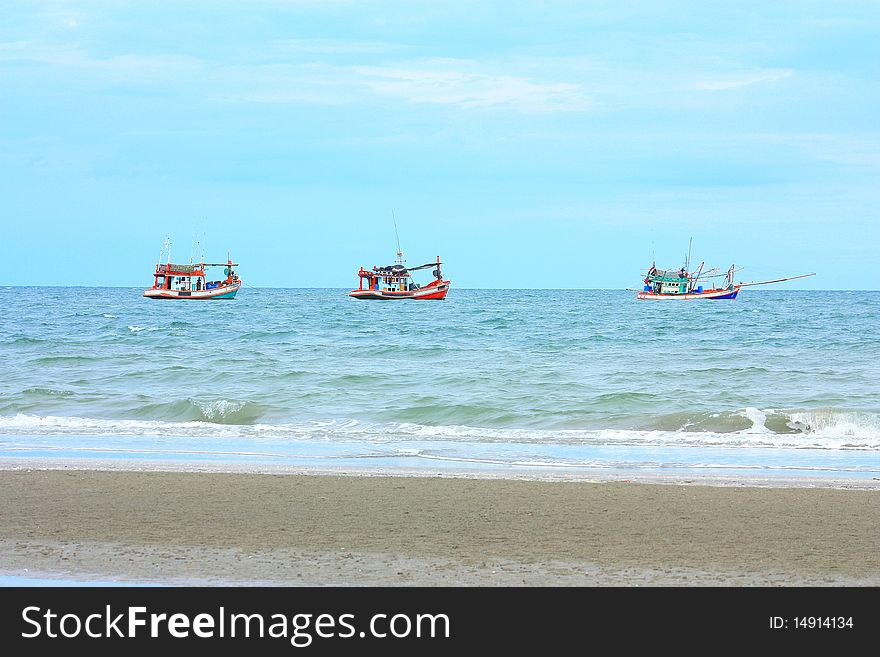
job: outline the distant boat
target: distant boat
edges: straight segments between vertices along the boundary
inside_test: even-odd
[[[396,219],[392,210],[392,215],[397,243],[397,259],[394,265],[380,267],[374,266],[371,271],[362,267],[358,270],[359,288],[350,292],[349,296],[357,299],[380,300],[408,299],[431,300],[443,300],[449,292],[450,281],[443,279],[440,256],[434,262],[410,268],[405,266],[405,261],[401,249]],[[434,280],[423,286],[413,281],[411,272],[433,268]]]
[[[188,300],[205,299],[233,299],[243,284],[234,268],[239,265],[228,258],[227,263],[206,263],[202,261],[195,264],[175,264],[170,262],[170,240],[166,241],[155,269],[153,286],[142,293],[144,297],[152,299],[184,299]],[[210,267],[223,267],[224,279],[209,281],[205,271]],[[167,262],[162,263],[162,254],[167,250]]]
[[[684,300],[701,299],[735,299],[743,285],[734,284],[733,280],[734,266],[729,269],[725,283],[718,288],[712,282],[712,287],[707,289],[702,285],[697,284],[702,277],[688,273],[684,266],[679,270],[664,270],[658,269],[652,264],[645,279],[643,289],[637,294],[637,299],[680,299]]]
[[[443,278],[439,255],[435,262],[409,268],[403,264],[402,254],[398,251],[398,264],[382,267],[374,267],[370,270],[361,267],[358,273],[360,288],[350,291],[349,296],[359,299],[385,300],[398,299],[443,300],[449,291],[450,281]],[[432,268],[434,280],[423,286],[413,281],[411,272]]]
[[[677,270],[659,270],[654,262],[649,268],[641,290],[630,290],[638,292],[636,299],[643,300],[664,300],[668,299],[685,300],[705,299],[718,300],[731,300],[736,299],[742,287],[769,284],[813,276],[816,274],[812,273],[765,281],[740,283],[733,282],[736,269],[732,264],[725,274],[716,269],[704,270],[705,263],[701,262],[696,271],[689,272],[690,256],[690,246],[684,266]],[[712,279],[711,287],[706,288],[700,281]],[[723,281],[720,286],[716,286],[714,279],[719,278]]]

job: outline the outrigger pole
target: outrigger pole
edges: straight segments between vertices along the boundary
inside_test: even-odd
[[[751,286],[776,283],[781,282],[808,277],[817,275],[814,273],[805,274],[789,277],[778,279],[771,280],[758,282],[748,282],[738,284],[742,287],[747,286]]]
[[[696,281],[700,279],[701,273],[705,264],[705,261],[702,261],[695,275],[692,276],[690,285],[688,289],[693,290],[696,285]]]

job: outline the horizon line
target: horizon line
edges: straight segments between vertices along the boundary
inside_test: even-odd
[[[495,287],[484,288],[457,286],[454,289],[474,291],[555,291],[633,291],[633,289],[612,287],[608,288],[578,287],[533,287],[513,287],[509,288]],[[36,285],[0,284],[0,288],[58,288],[101,289],[136,289],[140,290],[149,289],[136,285],[119,286],[99,285],[58,285],[46,284]],[[262,290],[349,290],[354,289],[349,287],[315,287],[301,286],[279,287],[256,285],[243,285],[241,289],[248,288]],[[777,288],[778,291],[808,292],[880,292],[878,288],[835,288],[805,289]],[[768,289],[755,289],[756,292],[773,291]]]

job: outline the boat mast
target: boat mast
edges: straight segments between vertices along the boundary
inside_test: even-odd
[[[403,254],[401,250],[398,230],[396,222],[396,218],[393,209],[392,214],[397,244],[397,263],[403,267],[404,261]]]
[[[166,236],[161,247],[158,262],[161,264],[164,255],[167,251],[167,263],[165,264],[170,264],[171,260],[171,241],[170,236]]]
[[[203,266],[205,259],[204,239],[206,239],[206,230],[202,233],[194,232],[194,244],[190,264],[193,264],[197,259]],[[207,218],[206,217],[205,222],[206,224]]]

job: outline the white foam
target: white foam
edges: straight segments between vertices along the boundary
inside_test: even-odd
[[[807,411],[796,411],[788,413],[790,426],[800,429],[812,437],[849,437],[859,439],[876,437],[880,431],[880,419],[877,414],[853,411],[843,411],[827,409],[818,409]]]
[[[742,447],[753,448],[776,447],[796,448],[880,450],[880,418],[879,414],[834,412],[829,417],[819,412],[791,413],[792,421],[805,422],[810,428],[802,433],[777,434],[766,428],[762,421],[741,432],[647,431],[623,429],[572,430],[510,429],[472,427],[460,425],[432,426],[409,423],[364,423],[353,420],[310,421],[297,423],[233,425],[202,421],[174,422],[155,420],[131,420],[29,415],[0,416],[0,435],[92,435],[218,438],[242,438],[292,440],[323,440],[383,445],[402,442],[445,442],[487,444],[597,445],[618,446]],[[240,410],[242,402],[216,400],[206,403],[205,407],[216,417]],[[744,414],[752,413],[756,420],[770,412],[745,409]]]
[[[748,407],[738,412],[752,422],[752,427],[737,433],[746,433],[765,434],[772,433],[765,425],[767,418],[767,412],[753,407]]]
[[[195,402],[207,420],[222,419],[230,416],[244,408],[246,402],[240,401],[234,401],[223,399],[218,399],[206,402],[195,400]]]
[[[20,433],[26,435],[60,435],[73,434],[96,435],[129,435],[172,436],[176,435],[197,437],[201,435],[208,436],[235,436],[237,427],[206,422],[171,422],[148,420],[114,420],[94,418],[50,416],[39,416],[23,414],[12,416],[0,416],[0,431],[7,433]],[[260,425],[251,425],[255,428]]]

